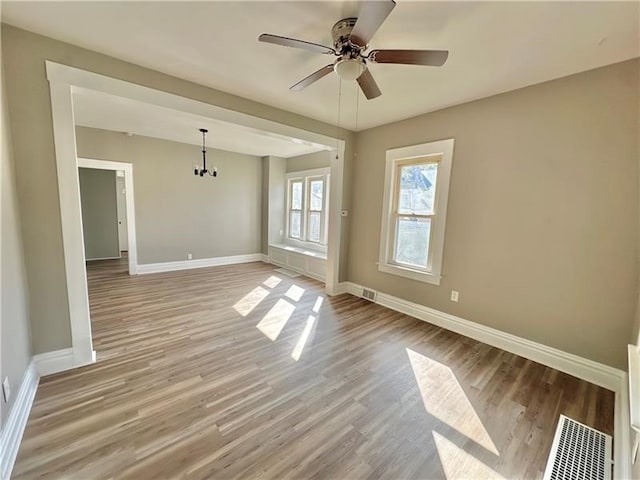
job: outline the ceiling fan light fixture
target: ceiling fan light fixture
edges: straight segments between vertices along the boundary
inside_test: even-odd
[[[344,59],[341,59],[336,62],[334,66],[334,70],[339,76],[342,80],[349,81],[356,80],[366,69],[366,65],[364,61],[360,59],[354,58],[348,58]]]

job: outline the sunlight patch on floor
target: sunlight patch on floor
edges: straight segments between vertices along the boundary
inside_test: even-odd
[[[305,289],[297,286],[298,285],[292,285],[285,294],[285,296],[297,302],[301,298],[305,291]]]
[[[274,276],[270,276],[268,279],[263,282],[264,285],[270,288],[275,288],[282,280],[278,277]]]
[[[318,296],[313,307],[312,311],[315,313],[319,313],[321,307],[324,299],[324,297],[320,296]]]
[[[471,479],[476,480],[505,480],[503,477],[488,466],[443,436],[434,431],[432,433],[438,454],[447,480]]]
[[[295,306],[283,299],[279,299],[275,305],[270,309],[256,326],[263,334],[273,341],[277,339],[285,325],[291,316],[295,309]]]
[[[236,303],[233,307],[239,314],[245,317],[259,304],[260,304],[269,293],[270,292],[259,286],[258,286],[246,295]]]
[[[477,443],[495,455],[500,454],[454,374],[448,367],[406,347],[407,352],[425,408],[427,412]]]
[[[311,336],[312,339],[312,330],[313,332],[315,327],[317,318],[313,315],[309,315],[303,331],[295,346],[291,356],[295,361],[299,360],[303,350],[308,341]]]

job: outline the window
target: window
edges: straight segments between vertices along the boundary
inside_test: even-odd
[[[326,248],[327,238],[327,221],[329,168],[317,169],[291,173],[286,175],[287,179],[287,242],[295,244],[301,243],[308,244],[313,244],[321,249]]]
[[[383,217],[379,267],[380,271],[439,285],[440,280],[446,216],[446,207],[454,141],[451,139],[442,141],[395,149],[387,151]]]
[[[289,235],[291,238],[300,239],[302,238],[302,216],[303,180],[290,181],[290,198],[289,221]]]

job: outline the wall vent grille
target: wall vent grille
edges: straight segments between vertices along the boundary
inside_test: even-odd
[[[612,476],[612,440],[610,436],[573,420],[561,414],[545,471],[544,480],[610,480]]]
[[[376,293],[375,291],[364,288],[363,289],[362,294],[362,298],[375,302],[376,297]]]

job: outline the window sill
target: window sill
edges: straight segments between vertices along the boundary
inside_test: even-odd
[[[326,252],[323,252],[295,246],[284,244],[271,244],[268,246],[275,248],[304,255],[325,260],[328,258]]]
[[[390,264],[378,263],[378,270],[382,272],[404,277],[407,278],[418,281],[435,285],[440,285],[441,276],[436,274],[416,271],[405,267]]]
[[[327,249],[326,245],[322,245],[318,243],[312,242],[303,241],[290,238],[284,238],[282,245],[289,247],[297,248],[304,251],[319,252],[326,253]]]

